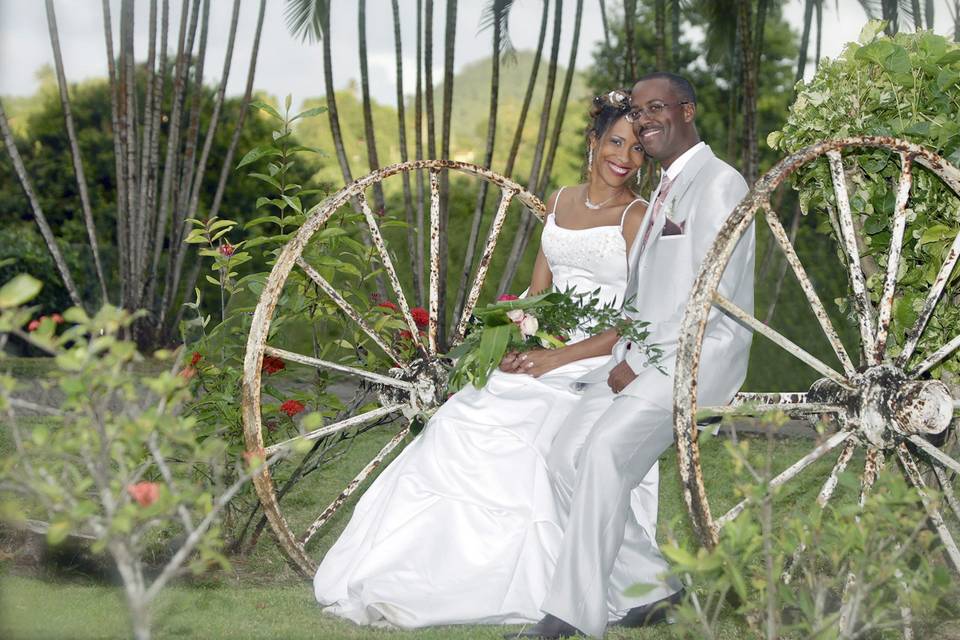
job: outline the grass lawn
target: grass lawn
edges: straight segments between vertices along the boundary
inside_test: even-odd
[[[166,589],[154,607],[154,630],[156,638],[421,638],[500,638],[507,628],[471,626],[404,631],[359,627],[322,613],[314,601],[309,584],[299,579],[287,565],[268,535],[264,535],[252,555],[234,560],[232,570],[194,580],[184,580]],[[106,580],[81,573],[64,577],[64,573],[26,570],[8,560],[0,562],[0,638],[128,638],[126,613],[119,588]],[[296,529],[302,527],[339,491],[358,466],[362,466],[391,434],[389,429],[377,429],[358,438],[341,461],[310,476],[301,490],[284,501],[284,513]],[[659,518],[661,539],[669,530],[684,547],[696,548],[682,499],[673,450],[662,457]],[[709,490],[720,507],[735,502],[733,472],[721,438],[706,440],[702,455]],[[824,460],[800,483],[781,495],[779,502],[784,510],[810,504],[832,461]],[[777,441],[774,463],[775,471],[785,467],[810,450],[813,440],[786,437]],[[346,524],[349,514],[345,509],[310,547],[315,556],[320,558]],[[674,637],[670,626],[644,630],[613,630],[606,637],[647,639]],[[743,629],[731,619],[723,621],[724,638],[742,638]],[[761,439],[754,448],[758,458],[766,447]],[[0,442],[0,448],[8,449],[10,443]],[[36,424],[43,419],[34,419],[24,424]]]

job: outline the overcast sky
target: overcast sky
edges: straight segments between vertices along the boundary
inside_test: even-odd
[[[292,93],[296,104],[305,97],[323,95],[322,55],[320,46],[293,39],[287,31],[284,18],[285,0],[268,0],[255,86],[279,98]],[[36,71],[46,64],[53,64],[43,1],[37,0],[0,0],[0,95],[30,95],[37,89]],[[59,0],[55,2],[66,71],[72,81],[106,75],[105,46],[101,8],[99,0]],[[396,98],[393,26],[390,0],[367,0],[367,40],[371,90],[376,101],[393,104]],[[339,88],[358,77],[356,0],[332,0],[335,10],[332,20],[335,86]],[[855,0],[825,2],[823,56],[836,57],[845,42],[855,40],[867,17]],[[489,56],[490,34],[477,32],[481,11],[487,0],[459,1],[455,67]],[[243,93],[259,1],[243,0],[234,61],[228,85],[229,95]],[[210,32],[205,70],[209,83],[219,82],[233,0],[212,0]],[[535,48],[542,0],[518,0],[511,14],[510,36],[517,49]],[[412,93],[415,70],[415,0],[400,0],[406,93]],[[593,43],[602,39],[602,28],[597,0],[586,0],[577,65],[580,69],[590,65]],[[146,58],[148,1],[136,1],[136,47],[138,61]],[[437,0],[435,14],[435,79],[442,73],[444,2]],[[561,60],[568,59],[575,1],[564,1],[564,39],[561,46]],[[936,0],[936,32],[953,32],[944,0]],[[799,31],[802,20],[802,0],[785,2],[785,17]],[[175,47],[175,26],[181,2],[171,0],[171,47]],[[120,0],[111,0],[115,34],[118,28]]]

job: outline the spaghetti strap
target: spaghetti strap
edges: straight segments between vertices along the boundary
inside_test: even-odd
[[[550,213],[551,215],[555,215],[556,209],[559,202],[560,197],[565,187],[560,187],[559,191],[557,192],[557,196],[554,202],[554,205],[552,210]]]
[[[637,198],[630,203],[624,208],[619,225],[619,228],[622,233],[623,227],[625,221],[626,215],[630,208],[637,202],[641,202],[644,200],[641,198]]]

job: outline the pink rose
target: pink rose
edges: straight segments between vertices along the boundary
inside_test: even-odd
[[[539,325],[537,318],[532,315],[526,315],[522,320],[519,325],[521,333],[525,338],[533,335],[537,332]]]
[[[501,294],[497,299],[498,302],[507,301],[518,300],[519,298],[518,296],[511,294]]]

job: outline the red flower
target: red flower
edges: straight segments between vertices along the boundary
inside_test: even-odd
[[[512,294],[501,294],[497,299],[498,302],[517,300],[520,297]]]
[[[196,370],[193,366],[188,366],[181,370],[178,374],[181,377],[187,380],[192,379],[196,374]]]
[[[226,257],[232,256],[235,251],[235,247],[228,242],[224,242],[224,243],[220,245],[219,250],[220,254]]]
[[[152,482],[140,482],[127,486],[127,492],[140,506],[147,507],[154,503],[159,498],[159,484]]]
[[[28,331],[32,332],[36,331],[39,327],[42,320],[45,316],[39,319],[35,319],[30,322],[27,327]]]
[[[398,338],[403,341],[412,341],[414,335],[408,330],[400,330],[398,333]]]
[[[293,400],[287,400],[280,405],[280,410],[291,418],[305,410],[305,405],[299,401]]]
[[[411,309],[411,314],[415,324],[419,327],[426,327],[429,323],[429,314],[426,309],[419,307],[415,307]]]
[[[279,358],[267,355],[265,355],[263,359],[262,370],[269,374],[273,374],[285,369],[285,364],[283,360]]]
[[[202,355],[198,352],[194,351],[191,358],[190,365],[191,367],[196,365],[202,358]]]
[[[55,324],[61,324],[65,321],[62,315],[58,313],[55,313],[51,315],[51,319],[53,320]]]
[[[394,311],[399,310],[396,304],[390,301],[383,301],[376,306],[383,308]]]

